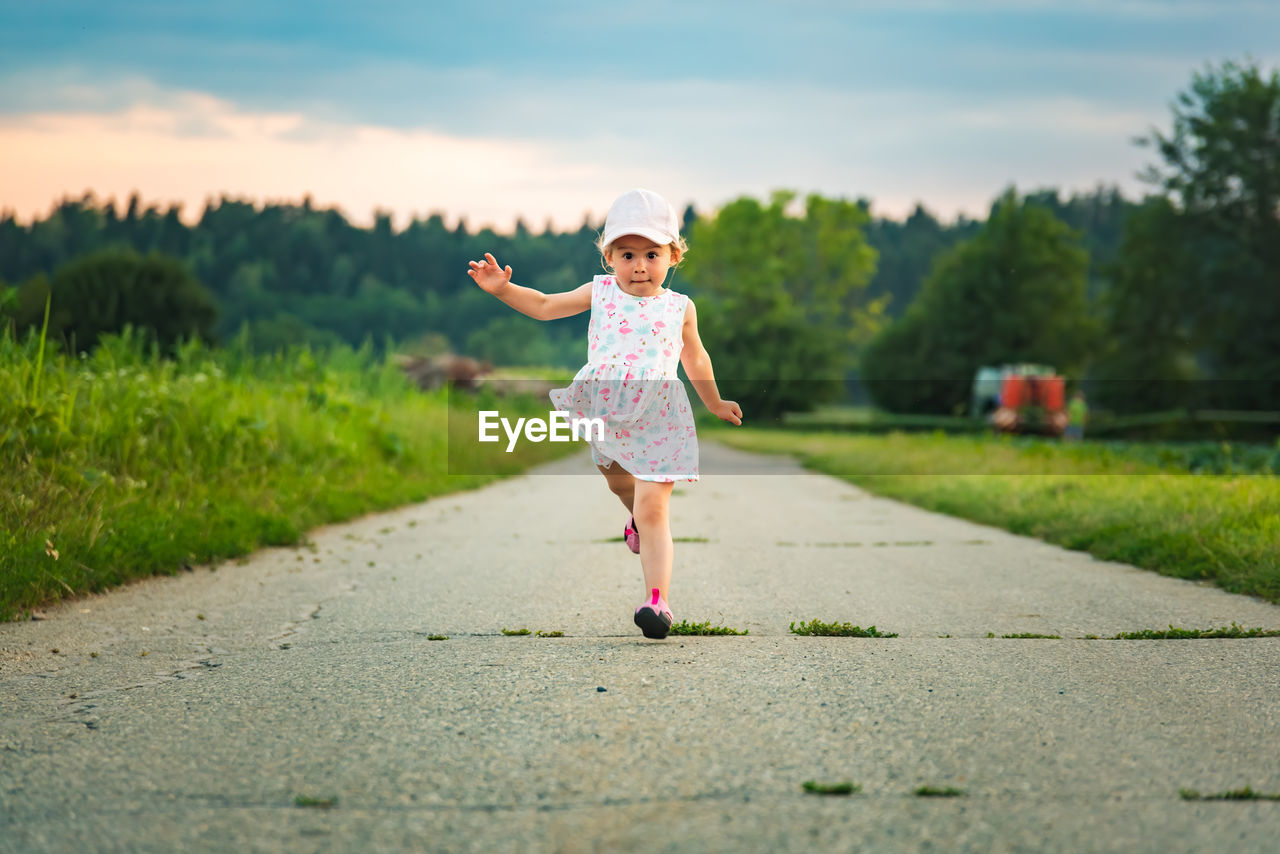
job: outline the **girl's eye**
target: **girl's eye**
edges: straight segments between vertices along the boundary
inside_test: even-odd
[[[649,261],[650,260],[656,260],[657,258],[658,257],[656,253],[652,252],[648,254]]]
[[[623,256],[624,260],[632,260],[632,253],[626,252],[627,253],[623,253]]]

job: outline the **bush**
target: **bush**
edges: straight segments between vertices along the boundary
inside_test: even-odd
[[[179,260],[158,254],[143,256],[130,249],[107,249],[80,258],[57,269],[51,282],[39,275],[20,288],[15,314],[18,330],[41,326],[47,300],[50,306],[48,335],[51,340],[62,340],[71,351],[92,351],[103,336],[133,328],[166,353],[172,354],[181,340],[212,341],[217,311],[212,295]]]

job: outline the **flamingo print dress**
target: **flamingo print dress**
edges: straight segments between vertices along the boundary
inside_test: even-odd
[[[677,372],[683,341],[683,323],[688,297],[667,289],[651,297],[637,297],[622,291],[612,276],[596,276],[593,280],[587,365],[580,369],[568,387],[549,392],[556,409],[567,412],[569,418],[600,418],[606,425],[602,441],[590,432],[593,462],[606,468],[616,462],[638,479],[659,482],[698,480],[698,445],[690,401]]]

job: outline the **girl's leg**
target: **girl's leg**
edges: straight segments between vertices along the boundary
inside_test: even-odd
[[[657,587],[664,599],[669,600],[668,590],[672,572],[673,556],[673,545],[669,522],[669,500],[675,484],[636,480],[633,485],[634,504],[632,511],[636,520],[637,529],[641,532],[640,543],[640,554],[646,593]]]
[[[610,489],[622,502],[629,512],[634,512],[635,478],[617,463],[609,467],[597,466],[606,479]]]

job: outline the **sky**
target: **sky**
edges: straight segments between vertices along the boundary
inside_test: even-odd
[[[755,0],[471,2],[290,0],[0,0],[0,207],[27,223],[65,196],[125,200],[134,192],[162,208],[180,202],[185,219],[197,219],[207,200],[225,195],[256,202],[312,200],[367,225],[376,210],[389,211],[398,227],[431,214],[507,231],[519,216],[532,228],[570,228],[601,219],[613,198],[631,187],[646,187],[704,214],[741,195],[766,198],[777,189],[870,201],[874,214],[902,219],[921,203],[936,216],[985,218],[992,200],[1010,185],[1024,192],[1052,186],[1067,194],[1113,185],[1137,199],[1145,188],[1135,175],[1155,157],[1133,139],[1171,126],[1172,104],[1197,72],[1229,60],[1280,68],[1280,3],[1275,0]]]

